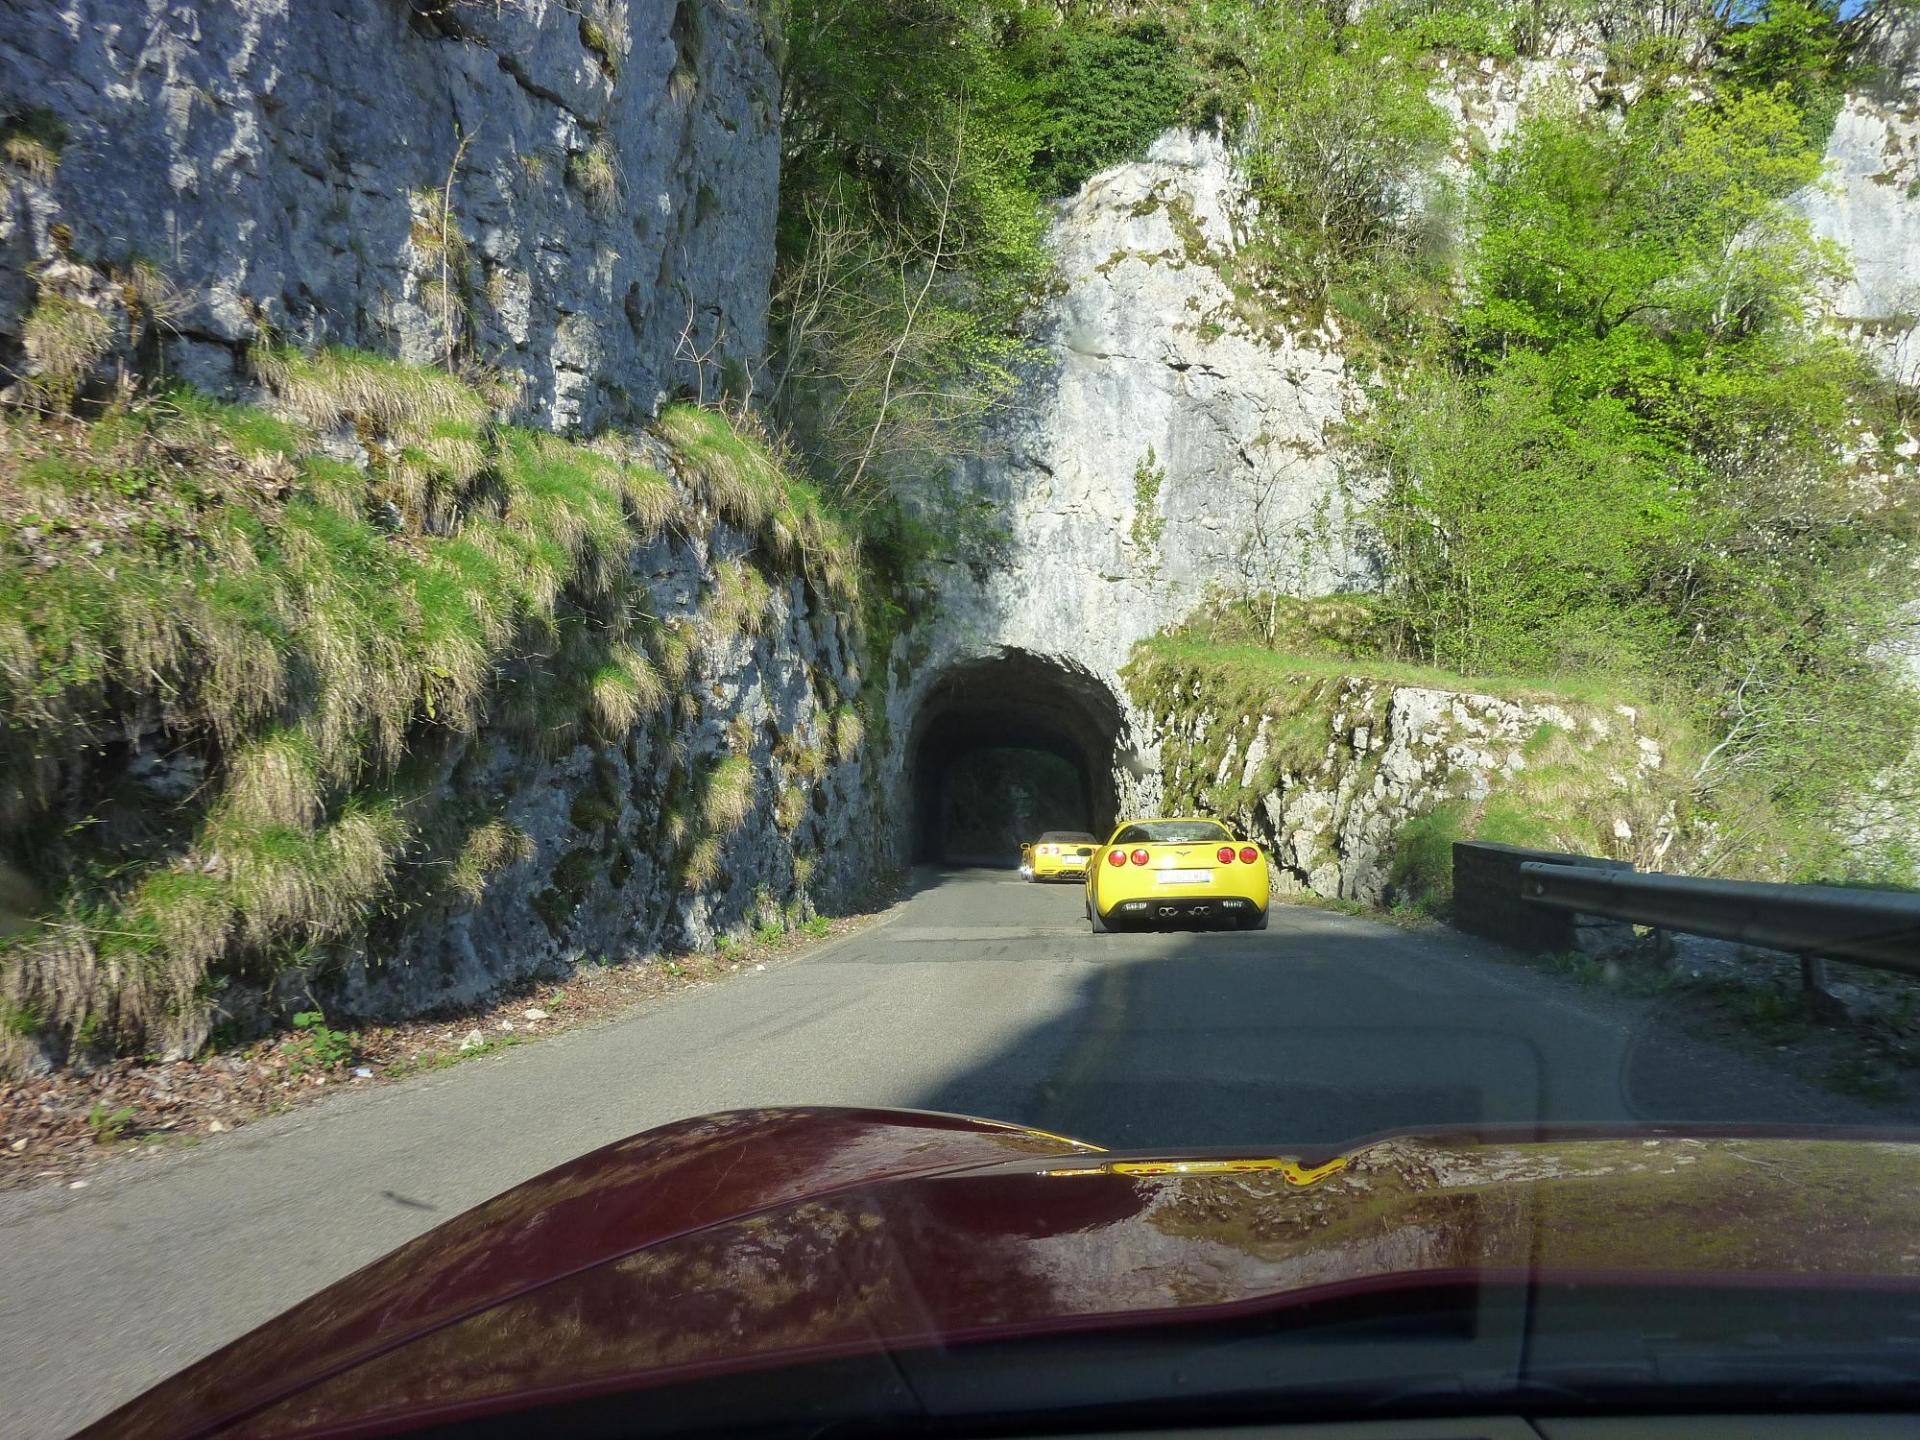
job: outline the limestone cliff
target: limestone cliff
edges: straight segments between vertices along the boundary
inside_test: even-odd
[[[697,378],[703,356],[711,392],[723,361],[751,365],[762,355],[778,178],[778,81],[749,8],[684,0],[414,4],[401,0],[185,5],[159,0],[20,0],[0,26],[0,115],[42,138],[0,172],[0,366],[21,369],[20,331],[45,266],[73,262],[125,279],[149,266],[169,293],[160,344],[169,370],[216,392],[245,377],[245,350],[258,340],[354,346],[420,363],[469,355],[518,379],[525,416],[563,430],[652,414],[661,392]]]

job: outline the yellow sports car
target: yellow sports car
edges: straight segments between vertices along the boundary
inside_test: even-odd
[[[1093,932],[1179,922],[1197,922],[1257,930],[1267,928],[1270,885],[1267,858],[1259,847],[1237,839],[1219,822],[1202,818],[1138,820],[1121,824],[1089,864],[1086,886],[1087,913]]]
[[[1100,844],[1095,836],[1086,832],[1050,831],[1042,834],[1038,840],[1022,847],[1020,873],[1027,881],[1083,880],[1090,858]]]

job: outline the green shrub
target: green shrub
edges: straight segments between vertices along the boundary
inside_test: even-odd
[[[358,1035],[328,1027],[320,1010],[297,1012],[291,1020],[299,1034],[280,1048],[288,1060],[287,1073],[296,1078],[310,1071],[331,1069],[349,1063],[357,1053]]]
[[[134,1107],[125,1107],[109,1112],[104,1103],[96,1103],[88,1113],[87,1122],[93,1134],[94,1143],[110,1144],[122,1138],[135,1119]]]
[[[1470,809],[1464,800],[1449,800],[1436,805],[1430,812],[1405,822],[1397,836],[1389,877],[1398,904],[1427,913],[1444,914],[1450,908],[1452,896],[1452,843],[1465,838],[1464,827]]]
[[[1032,183],[1042,196],[1073,193],[1094,171],[1139,155],[1158,134],[1176,121],[1191,98],[1185,56],[1164,26],[1150,19],[1112,27],[1097,22],[1056,24],[1042,11],[1029,11],[1031,18],[1010,48],[1008,64],[1016,83],[1015,96],[1033,139]]]

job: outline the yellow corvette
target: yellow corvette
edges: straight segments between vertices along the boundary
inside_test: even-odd
[[[1201,922],[1246,929],[1267,929],[1270,882],[1267,858],[1259,847],[1237,839],[1219,822],[1204,818],[1145,819],[1121,824],[1088,865],[1086,888],[1087,915],[1094,933],[1175,922]]]
[[[1099,843],[1094,835],[1085,832],[1050,831],[1042,834],[1038,840],[1022,847],[1020,872],[1027,881],[1083,880],[1090,860]]]

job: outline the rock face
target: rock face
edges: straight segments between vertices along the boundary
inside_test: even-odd
[[[754,540],[726,523],[674,532],[634,557],[656,615],[691,638],[691,669],[666,710],[613,743],[581,743],[549,757],[497,729],[484,730],[441,762],[443,792],[451,804],[493,813],[524,837],[523,856],[491,875],[477,902],[451,898],[435,911],[411,914],[335,980],[327,1002],[342,1013],[393,1017],[440,1005],[482,1001],[528,976],[562,975],[580,962],[711,946],[718,935],[746,926],[785,922],[850,900],[895,858],[885,845],[884,811],[865,750],[835,742],[832,712],[857,692],[857,638],[828,603],[797,578],[775,588],[757,634],[719,632],[702,603],[715,569],[753,550]],[[745,762],[752,774],[750,797],[738,822],[702,827],[696,778],[721,763]],[[695,865],[711,871],[705,883],[688,883]]]
[[[1155,759],[1118,676],[1136,642],[1181,619],[1220,588],[1310,594],[1375,588],[1380,557],[1357,513],[1366,496],[1352,491],[1330,451],[1328,430],[1354,411],[1361,398],[1331,329],[1270,344],[1253,295],[1237,295],[1221,274],[1244,223],[1245,187],[1224,144],[1213,136],[1175,130],[1160,137],[1144,160],[1104,170],[1058,208],[1051,230],[1059,287],[1039,322],[1041,355],[1017,404],[957,478],[1009,528],[1006,550],[989,566],[954,565],[936,577],[931,617],[915,638],[891,703],[895,730],[907,735],[927,688],[953,667],[1006,654],[1057,670],[1063,691],[1104,691],[1090,710],[1120,712],[1115,784],[1123,810],[1155,804]]]
[[[1164,762],[1165,801],[1181,813],[1196,805],[1267,846],[1280,888],[1378,905],[1446,880],[1422,867],[1445,869],[1447,844],[1479,827],[1482,838],[1651,863],[1665,853],[1683,787],[1669,782],[1663,748],[1631,707],[1604,708],[1550,697],[1511,699],[1395,683],[1366,677],[1285,676],[1256,696],[1236,694],[1202,669],[1150,658],[1129,673]],[[1536,807],[1528,797],[1534,786],[1551,786],[1554,804]]]
[[[394,0],[183,5],[170,0],[39,0],[8,6],[0,37],[0,114],[50,137],[0,170],[0,363],[13,367],[38,268],[64,256],[124,279],[147,265],[170,290],[164,349],[175,372],[216,391],[231,384],[247,346],[263,338],[355,346],[429,363],[455,347],[517,378],[525,416],[562,430],[651,413],[659,392],[685,382],[716,390],[723,359],[752,365],[762,354],[778,178],[777,77],[746,8],[670,0],[542,0],[425,6]]]
[[[1847,97],[1827,142],[1825,180],[1799,197],[1798,203],[1816,234],[1834,243],[1848,260],[1851,273],[1831,297],[1835,320],[1889,377],[1909,386],[1920,381],[1920,242],[1920,21],[1913,21],[1883,38],[1870,58],[1882,68],[1881,80],[1873,92]]]
[[[941,650],[997,645],[1062,656],[1107,678],[1116,675],[1135,642],[1185,615],[1216,586],[1309,593],[1374,586],[1379,566],[1327,444],[1327,430],[1352,411],[1359,396],[1330,332],[1272,345],[1252,337],[1247,308],[1219,275],[1219,260],[1234,250],[1244,189],[1223,143],[1210,136],[1176,130],[1158,140],[1144,161],[1107,169],[1061,206],[1051,230],[1062,291],[1047,309],[1038,336],[1045,356],[983,458],[965,465],[964,484],[992,502],[1012,533],[1004,563],[982,577],[957,566],[940,585]]]

